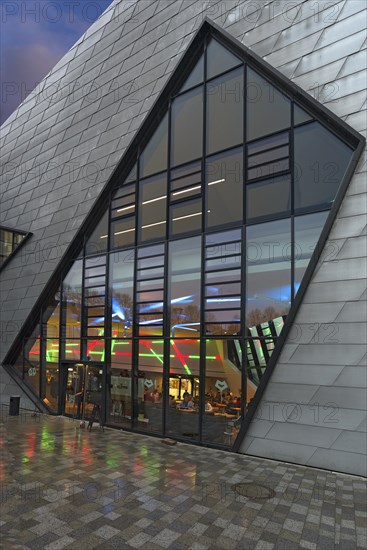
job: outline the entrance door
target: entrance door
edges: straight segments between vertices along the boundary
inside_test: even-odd
[[[62,365],[62,414],[78,419],[85,418],[87,419],[92,411],[94,404],[101,405],[103,381],[103,372],[101,367],[97,366],[83,365],[79,364],[73,365]]]

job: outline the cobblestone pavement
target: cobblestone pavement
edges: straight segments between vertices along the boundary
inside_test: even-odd
[[[358,549],[366,548],[366,481],[360,478],[179,443],[175,446],[167,446],[159,439],[113,430],[81,430],[77,422],[63,418],[22,415],[18,417],[2,416],[0,425],[1,447],[1,547],[7,549],[19,548],[30,549],[123,549],[138,548],[150,550],[168,548],[177,550],[234,549]]]

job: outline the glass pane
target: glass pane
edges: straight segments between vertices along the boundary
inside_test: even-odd
[[[212,311],[206,311],[204,320],[206,325],[205,331],[207,335],[217,336],[222,335],[238,335],[241,331],[241,309],[236,310]],[[237,305],[240,305],[240,298],[236,298]]]
[[[164,317],[162,312],[158,313],[145,313],[141,315],[137,315],[137,321],[139,330],[138,332],[139,336],[156,337],[163,337],[163,325]]]
[[[125,188],[119,189],[115,194],[112,201],[111,206],[111,218],[113,219],[133,214],[135,210],[135,185],[130,185]],[[126,191],[126,194],[121,192]]]
[[[61,308],[60,297],[60,289],[55,295],[44,312],[42,320],[43,324],[44,336],[47,338],[59,338],[60,328],[60,312]]]
[[[217,233],[210,233],[206,235],[206,245],[217,245],[224,242],[225,246],[231,242],[241,240],[241,229],[230,229],[232,230],[227,230],[223,232]]]
[[[39,397],[40,371],[40,328],[38,324],[33,333],[33,336],[24,342],[24,380],[32,389],[35,394]]]
[[[170,330],[173,337],[185,337],[200,333],[200,285],[201,263],[201,237],[198,236],[169,243],[169,260],[168,264],[169,274],[169,288],[168,297],[170,308]]]
[[[168,133],[168,115],[166,114],[144,150],[140,157],[140,178],[145,177],[162,171],[167,169],[167,155]]]
[[[156,176],[140,182],[140,219],[139,223],[140,227],[140,241],[160,238],[164,238],[166,229],[166,214],[167,192],[167,176],[165,174],[160,176]]]
[[[142,430],[162,433],[163,413],[163,401],[162,397],[163,385],[163,340],[139,340],[138,381],[138,412],[137,427]]]
[[[134,266],[134,251],[127,251],[111,254],[110,260],[110,293],[112,301],[112,335],[114,338],[119,337],[127,337],[132,335],[133,323],[133,288]]]
[[[294,104],[294,125],[296,125],[309,121],[313,120],[313,117],[311,116],[300,107],[296,104]]]
[[[95,404],[100,406],[102,403],[102,392],[104,387],[103,374],[103,370],[102,366],[88,366],[86,374],[86,393],[85,416],[86,418],[90,418]]]
[[[85,250],[87,255],[102,253],[107,250],[108,238],[108,210],[103,216],[87,242]]]
[[[107,422],[124,426],[131,427],[132,413],[132,380],[131,376],[132,368],[132,340],[115,340],[114,338],[111,342],[111,367],[108,371],[107,402]]]
[[[106,265],[102,265],[104,266],[98,266],[87,269],[85,269],[85,278],[90,280],[94,279],[99,276],[104,276],[106,272]]]
[[[246,325],[252,326],[287,314],[290,306],[291,296],[291,228],[290,219],[286,219],[247,227],[247,243],[246,247],[247,257],[247,296]]]
[[[205,411],[203,417],[203,440],[208,442],[231,447],[237,435],[241,421],[241,395],[242,361],[242,350],[238,340],[220,340],[206,339],[205,369]]]
[[[3,263],[8,256],[12,253],[13,249],[13,234],[11,231],[7,231],[2,229],[0,229],[0,253],[1,263]]]
[[[82,260],[77,260],[68,273],[63,282],[63,297],[64,319],[63,335],[67,338],[80,338],[81,325],[82,299],[82,272],[83,264]]]
[[[164,253],[164,245],[162,244],[158,244],[148,247],[138,248],[138,258],[143,258],[148,256],[152,256],[162,254]]]
[[[61,349],[64,349],[64,358],[68,360],[75,361],[81,360],[80,359],[80,351],[81,347],[80,340],[78,339],[65,339],[67,340],[61,342]]]
[[[134,182],[137,178],[137,164],[135,164],[125,181],[125,183],[129,183]]]
[[[211,39],[208,45],[207,52],[207,77],[208,79],[228,70],[242,63],[240,59],[238,58],[227,49],[214,39]]]
[[[305,272],[315,248],[329,213],[329,211],[295,217],[294,223],[295,239],[295,248],[294,252],[295,258],[295,280],[294,278],[295,293],[298,291]]]
[[[267,341],[258,339],[249,339],[246,344],[247,374],[247,385],[246,392],[247,404],[249,404],[253,398],[260,383],[262,377],[265,372],[268,360],[269,360],[271,353],[269,355]],[[274,341],[270,339],[269,342],[269,347],[274,346]]]
[[[248,179],[251,180],[258,178],[266,178],[271,177],[277,174],[282,172],[289,171],[289,158],[280,160],[264,165],[253,168],[248,170]]]
[[[87,270],[94,269],[100,267],[104,267],[106,270],[106,255],[101,255],[103,256],[98,256],[90,258],[85,259],[85,269]]]
[[[193,232],[201,230],[202,218],[202,201],[201,200],[186,202],[171,206],[171,235],[177,235],[183,233]]]
[[[45,361],[45,369],[43,369],[43,401],[52,411],[56,412],[58,411],[59,383],[59,371],[58,367],[59,361],[59,341],[56,339],[49,339],[45,341],[45,350],[46,354]]]
[[[189,76],[182,87],[180,91],[181,92],[182,92],[190,88],[203,82],[204,74],[204,55],[202,55],[199,60],[196,64]]]
[[[206,285],[213,285],[213,292],[216,293],[216,285],[221,284],[225,284],[231,282],[236,282],[241,280],[241,269],[230,269],[232,270],[207,272],[206,275]]]
[[[25,234],[3,229],[0,229],[0,265],[12,254],[24,238]]]
[[[247,146],[248,151],[248,155],[256,155],[264,151],[267,151],[274,148],[278,148],[289,144],[289,132],[283,132],[279,133],[258,140],[251,143]],[[250,163],[250,157],[249,160]]]
[[[206,167],[207,191],[207,227],[213,227],[242,221],[243,215],[243,154],[242,147],[228,152],[218,155],[207,160]]]
[[[106,277],[104,276],[102,277],[94,277],[86,279],[85,279],[84,283],[86,288],[102,286],[106,285],[105,284]]]
[[[203,110],[203,87],[201,86],[176,98],[172,104],[171,163],[173,167],[203,156],[202,155]]]
[[[254,71],[248,68],[247,71],[247,141],[252,140],[278,131],[290,127],[291,121],[291,103],[285,96]]]
[[[199,407],[200,341],[197,339],[184,339],[180,340],[171,340],[170,345],[170,368],[169,391],[169,405],[167,415],[167,433],[182,438],[197,439],[199,434]]]
[[[207,155],[233,146],[240,145],[243,141],[243,122],[244,118],[243,105],[243,69],[241,68],[212,81],[207,86]]]
[[[111,223],[112,240],[112,248],[120,248],[128,246],[134,244],[135,240],[135,218],[133,215],[132,217]]]
[[[247,211],[247,220],[251,220],[258,217],[278,215],[289,211],[291,207],[290,198],[291,180],[290,176],[286,175],[275,178],[269,179],[256,183],[248,184],[246,189],[247,195],[246,199]]]
[[[103,362],[105,357],[105,344],[104,339],[100,338],[92,338],[87,340],[86,345],[86,355],[89,356],[91,361],[99,362]]]
[[[294,129],[295,187],[295,209],[325,204],[331,206],[352,156],[353,151],[339,139],[317,122],[314,122]]]
[[[206,291],[205,293],[207,297],[235,296],[241,294],[241,281],[229,281],[222,283],[208,283],[206,287]]]

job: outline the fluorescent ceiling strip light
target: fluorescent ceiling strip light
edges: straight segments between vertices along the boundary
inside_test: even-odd
[[[173,196],[175,196],[186,193],[193,191],[197,189],[201,189],[201,185],[199,185],[183,190],[172,193]]]
[[[225,179],[222,179],[218,180],[208,183],[208,186],[213,185],[220,183],[225,182]]]
[[[117,212],[122,212],[129,209],[135,208],[135,205],[131,205],[123,208],[117,209]]]
[[[149,224],[142,226],[142,230],[143,229],[159,225],[167,223],[164,221],[159,221],[161,222],[157,222],[150,224]]]
[[[117,235],[123,234],[129,232],[135,231],[134,227],[133,229],[130,229],[117,232],[114,233],[115,237]]]
[[[192,217],[199,215],[201,215],[201,212],[197,212],[199,213],[196,213],[188,215],[182,216],[175,218],[173,218],[173,221],[176,221]]]
[[[167,198],[167,195],[163,195],[165,196],[162,196],[152,199],[145,201],[142,202],[142,205],[145,205],[151,203]]]

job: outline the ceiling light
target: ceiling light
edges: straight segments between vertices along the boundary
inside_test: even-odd
[[[208,186],[213,185],[220,183],[225,182],[225,179],[221,179],[219,180],[218,180],[211,182],[208,183]]]
[[[165,196],[161,196],[153,199],[147,200],[142,202],[142,205],[144,205],[161,200],[167,198],[167,195],[163,195]]]
[[[201,189],[201,185],[199,185],[186,189],[172,193],[173,196],[175,196],[186,193],[193,191],[197,189]]]
[[[129,209],[135,208],[135,205],[131,205],[126,207],[118,209],[117,210],[118,214],[120,212],[122,212]]]
[[[161,222],[157,222],[149,224],[142,226],[142,230],[143,229],[159,225],[167,223],[164,221],[159,221]]]
[[[133,229],[130,229],[117,232],[114,233],[115,236],[129,232],[135,231],[134,227]]]
[[[201,212],[197,212],[199,213],[196,213],[188,215],[182,216],[175,218],[173,218],[173,221],[176,221],[192,217],[196,216],[201,215]]]

